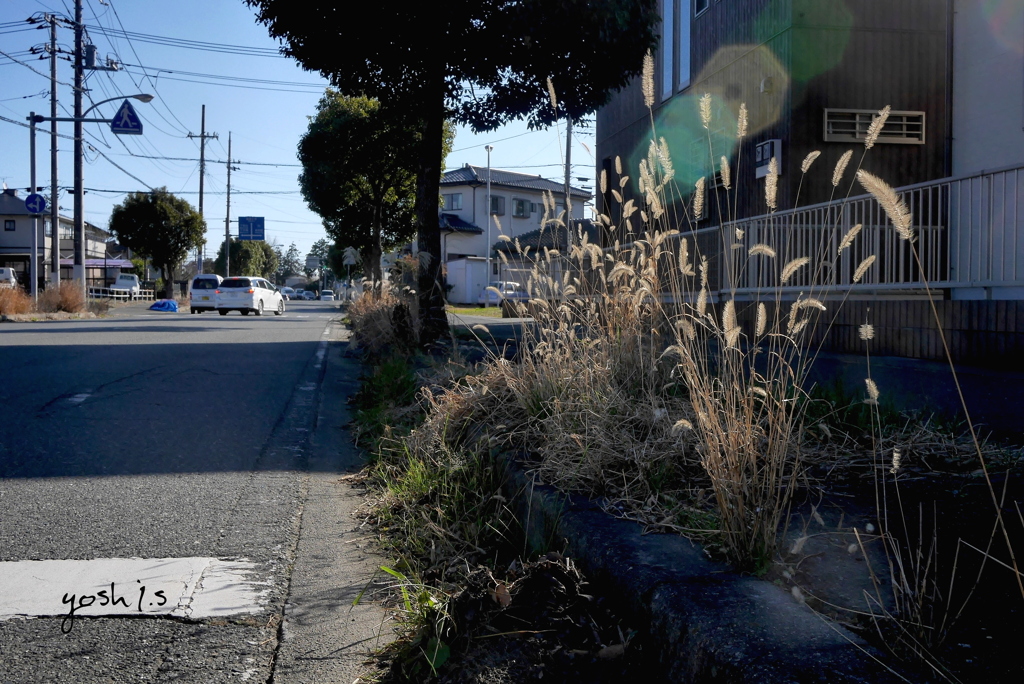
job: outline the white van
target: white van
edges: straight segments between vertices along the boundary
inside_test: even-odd
[[[13,288],[17,286],[17,278],[14,269],[9,267],[0,267],[0,288]]]
[[[190,281],[189,294],[190,314],[196,314],[205,311],[212,311],[216,309],[216,292],[223,280],[221,276],[214,274],[198,274]]]

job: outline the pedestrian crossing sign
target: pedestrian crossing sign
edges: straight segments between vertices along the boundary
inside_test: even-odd
[[[143,132],[143,126],[141,121],[130,102],[126,99],[110,122],[111,130],[114,134],[131,135],[141,135]]]

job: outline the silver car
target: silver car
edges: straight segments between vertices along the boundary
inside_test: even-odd
[[[329,289],[324,289],[326,290],[321,291],[319,298],[322,301],[335,301],[335,296],[333,291]]]

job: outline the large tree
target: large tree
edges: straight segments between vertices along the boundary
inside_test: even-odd
[[[272,246],[264,241],[254,240],[239,240],[232,238],[230,245],[230,260],[231,272],[233,276],[257,276],[272,280],[278,268],[278,257]],[[224,253],[224,243],[221,242],[215,262],[214,272],[223,276],[226,272]]]
[[[152,264],[160,270],[166,289],[166,298],[172,298],[175,272],[190,252],[203,244],[206,227],[202,216],[185,200],[175,197],[164,187],[148,192],[130,193],[122,204],[114,206],[108,227],[117,237],[118,241],[139,255],[149,258]]]
[[[548,126],[558,117],[579,118],[605,103],[611,91],[625,85],[641,68],[643,55],[656,44],[657,0],[454,0],[444,3],[373,3],[359,6],[359,16],[333,0],[246,0],[273,36],[284,40],[283,53],[297,59],[304,68],[322,73],[344,94],[373,96],[389,109],[416,113],[422,120],[417,164],[416,223],[420,250],[432,258],[420,269],[419,292],[423,339],[429,341],[445,331],[438,197],[442,158],[442,129],[447,118],[470,124],[477,131],[492,129],[510,120],[525,117],[531,126]],[[546,83],[550,77],[560,100],[557,112],[548,98]]]
[[[329,88],[318,104],[316,116],[311,118],[308,129],[299,142],[298,153],[303,169],[299,179],[301,191],[310,209],[322,217],[326,231],[339,247],[354,246],[363,255],[363,271],[374,281],[381,280],[380,259],[383,251],[409,241],[415,234],[414,220],[416,151],[421,135],[420,121],[413,113],[382,110],[379,101],[363,96],[345,96]],[[446,151],[451,149],[454,131],[447,126],[444,143]]]

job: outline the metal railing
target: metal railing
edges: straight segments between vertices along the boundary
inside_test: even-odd
[[[899,238],[876,199],[868,195],[726,223],[720,234],[719,254],[724,257],[717,281],[723,291],[735,284],[736,293],[751,293],[768,288],[789,291],[832,289],[841,291],[912,290],[928,285],[941,288],[1024,286],[1024,165],[962,177],[923,183],[895,189],[913,215],[915,245]],[[784,264],[798,257],[810,257],[810,262],[781,287],[777,279]],[[776,251],[775,263],[767,264],[764,257],[747,257],[749,248],[764,243]],[[858,266],[872,254],[876,260],[858,283],[852,280]],[[838,251],[843,238],[857,224],[861,225],[860,233],[848,248]]]

